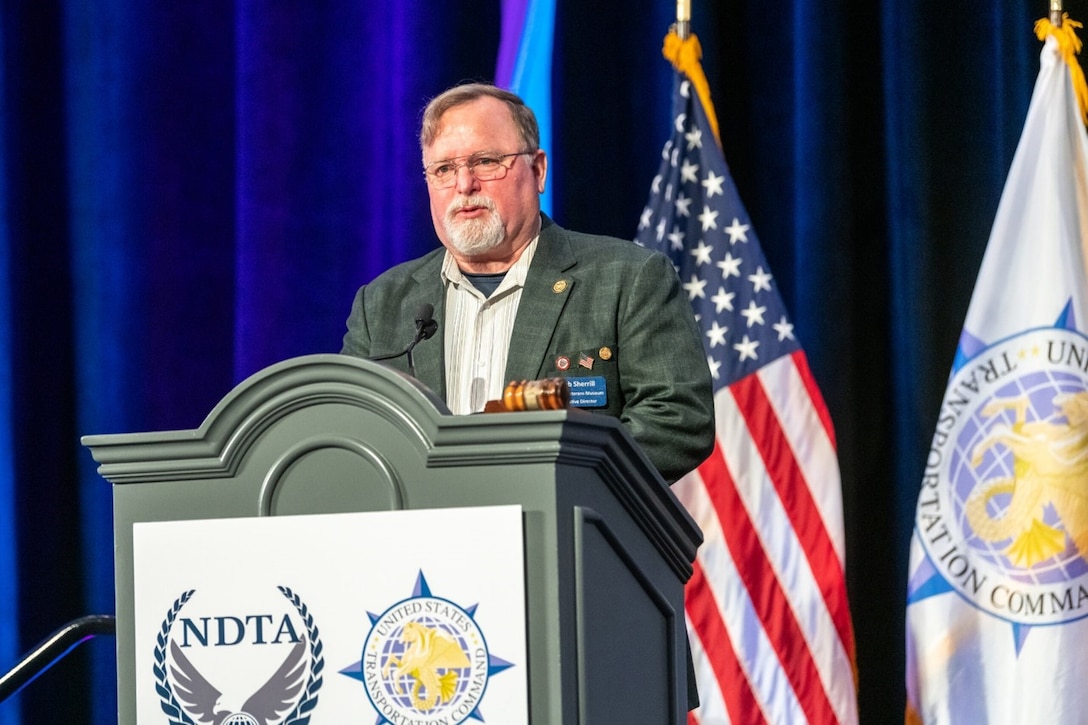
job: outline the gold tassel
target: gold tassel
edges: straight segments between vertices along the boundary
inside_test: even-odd
[[[1056,38],[1061,56],[1070,70],[1075,94],[1081,114],[1082,123],[1088,124],[1088,84],[1085,79],[1085,75],[1076,57],[1082,49],[1082,42],[1075,33],[1075,28],[1084,27],[1082,23],[1069,19],[1068,14],[1063,12],[1061,26],[1056,26],[1047,18],[1042,18],[1035,23],[1035,34],[1040,41],[1051,35]]]
[[[663,53],[664,57],[672,63],[676,70],[684,74],[692,83],[699,97],[718,145],[721,145],[717,119],[710,97],[709,85],[700,62],[702,55],[701,45],[694,34],[683,40],[674,31],[670,31],[664,40]]]

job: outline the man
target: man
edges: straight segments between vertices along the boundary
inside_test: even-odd
[[[562,229],[540,212],[539,196],[545,188],[547,164],[534,115],[518,96],[484,83],[454,86],[430,102],[425,110],[420,138],[433,224],[443,248],[389,270],[357,291],[341,352],[361,357],[374,357],[402,350],[421,304],[433,304],[442,337],[415,350],[415,374],[459,415],[481,411],[488,400],[499,400],[507,381],[562,376],[576,380],[574,405],[619,418],[669,483],[696,467],[713,448],[713,414],[710,376],[692,311],[668,259],[625,240],[581,234]]]

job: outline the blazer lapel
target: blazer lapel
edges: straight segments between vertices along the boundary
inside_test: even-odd
[[[431,262],[421,267],[414,275],[417,285],[404,301],[404,309],[414,312],[422,305],[428,303],[434,306],[434,318],[438,323],[438,329],[432,337],[417,344],[412,353],[417,379],[444,401],[446,397],[444,354],[445,293],[441,277],[441,270],[444,254],[436,254]]]
[[[574,280],[567,272],[575,265],[576,261],[563,230],[542,214],[543,221],[539,242],[528,272],[510,342],[506,371],[506,381],[540,378],[545,368],[547,350],[560,316],[574,285]]]

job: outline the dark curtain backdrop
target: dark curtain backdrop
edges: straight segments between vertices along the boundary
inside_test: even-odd
[[[4,0],[0,8],[0,668],[72,617],[113,611],[110,489],[79,442],[80,435],[194,427],[234,384],[271,363],[302,354],[337,351],[353,292],[387,267],[435,247],[415,137],[424,100],[459,80],[494,78],[502,21],[500,0],[285,1]],[[700,38],[725,152],[830,408],[838,435],[847,523],[847,574],[858,644],[862,721],[893,723],[903,712],[903,628],[907,549],[920,476],[961,324],[1038,68],[1039,48],[1031,23],[1047,12],[1046,0],[1015,0],[971,6],[912,0],[799,0],[782,3],[694,0],[693,28]],[[672,0],[558,2],[553,65],[552,215],[567,227],[632,238],[670,121],[672,73],[659,50],[676,8]],[[83,647],[0,708],[0,722],[115,722],[113,642],[98,640]],[[1088,19],[1088,0],[1065,2],[1073,18]]]

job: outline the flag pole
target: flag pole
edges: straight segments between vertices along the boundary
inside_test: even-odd
[[[1049,18],[1052,24],[1056,27],[1061,27],[1062,23],[1063,4],[1061,0],[1050,0],[1049,5]]]
[[[690,0],[677,0],[677,8],[676,33],[681,40],[686,40],[690,34],[691,4]],[[1060,0],[1051,0],[1052,7],[1054,2],[1058,2],[1060,6]]]

